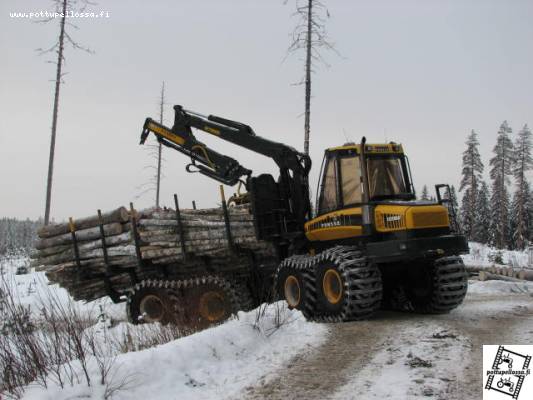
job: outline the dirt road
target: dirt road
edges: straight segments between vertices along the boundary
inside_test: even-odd
[[[256,386],[247,388],[246,399],[359,399],[407,399],[419,397],[441,399],[482,399],[482,344],[533,344],[533,297],[528,294],[469,294],[461,307],[446,315],[431,316],[389,312],[380,312],[371,320],[367,321],[330,325],[328,338],[321,346],[302,356],[293,359],[289,365],[272,376],[265,376]]]

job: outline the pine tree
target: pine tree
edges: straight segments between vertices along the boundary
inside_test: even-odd
[[[476,223],[475,217],[476,215],[475,211],[479,187],[484,167],[479,152],[479,142],[477,138],[477,134],[472,130],[466,141],[467,149],[463,152],[462,165],[462,179],[460,184],[459,191],[465,190],[462,200],[461,211],[462,230],[469,240],[473,238],[473,230]]]
[[[450,189],[451,204],[456,212],[458,211],[458,204],[455,186],[453,184]]]
[[[500,249],[506,248],[509,243],[509,214],[510,202],[507,187],[512,170],[513,160],[513,144],[509,136],[512,131],[507,122],[505,120],[500,127],[497,138],[497,142],[493,150],[494,156],[490,161],[491,168],[490,175],[492,182],[491,211],[491,244]]]
[[[532,188],[529,195],[528,204],[528,219],[530,223],[529,222],[528,233],[528,237],[529,241],[533,241],[533,190]]]
[[[429,200],[429,196],[428,189],[426,185],[424,185],[422,189],[421,198],[421,200]]]
[[[489,202],[490,195],[488,186],[485,181],[481,181],[480,186],[478,193],[476,207],[476,212],[475,219],[476,223],[474,227],[473,236],[473,240],[480,243],[487,244],[489,243],[490,235],[490,222],[491,210]]]
[[[526,175],[528,171],[533,168],[532,145],[532,136],[531,132],[526,124],[519,133],[515,144],[514,163],[512,171],[516,184],[516,190],[513,197],[511,220],[511,227],[513,248],[522,250],[528,245],[530,221],[529,218],[530,190]]]

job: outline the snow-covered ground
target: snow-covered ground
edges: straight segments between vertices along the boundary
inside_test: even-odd
[[[420,316],[392,321],[394,335],[385,338],[364,368],[354,370],[347,383],[334,394],[331,399],[353,399],[364,400],[389,398],[394,399],[434,398],[439,399],[481,399],[482,383],[482,360],[481,345],[486,344],[532,344],[533,324],[533,281],[518,285],[514,282],[492,281],[470,281],[469,285],[470,289],[464,304],[450,314],[432,317]],[[533,388],[533,381],[527,384]]]
[[[474,242],[469,242],[470,254],[462,256],[462,257],[466,265],[485,267],[489,267],[495,264],[494,263],[493,259],[499,251],[486,245]],[[503,263],[514,268],[533,268],[533,265],[529,265],[529,257],[527,251],[517,251],[503,250],[501,253]]]
[[[254,328],[255,312],[239,313],[238,319],[234,319],[222,325],[149,349],[119,355],[115,360],[116,372],[114,383],[126,381],[125,387],[114,395],[113,399],[143,400],[150,399],[216,399],[235,398],[248,386],[256,384],[261,379],[268,379],[268,372],[281,368],[293,357],[297,354],[308,351],[319,345],[325,336],[326,326],[306,322],[301,313],[284,309],[282,318],[286,322],[277,330],[275,326],[276,305],[269,307],[259,329]],[[83,384],[63,390],[53,384],[47,389],[40,387],[29,388],[23,399],[52,400],[75,398],[102,398],[103,387],[90,388]],[[98,371],[95,364],[91,370],[94,382],[98,382]],[[117,328],[124,329],[124,325]]]
[[[115,372],[110,387],[126,383],[113,395],[112,399],[213,399],[236,398],[247,387],[268,380],[269,373],[281,368],[297,354],[304,354],[320,345],[326,336],[327,325],[307,322],[300,312],[287,309],[284,303],[279,302],[262,309],[262,317],[256,322],[258,310],[245,313],[241,311],[237,317],[221,325],[153,348],[117,355],[113,360]],[[18,267],[28,262],[24,258],[2,263],[6,278],[15,282],[20,303],[30,307],[33,317],[39,318],[40,314],[38,296],[50,290],[65,304],[71,301],[66,291],[55,286],[48,286],[44,274],[34,272],[24,275],[14,275]],[[32,384],[27,387],[23,398],[30,400],[45,399],[56,400],[77,398],[102,399],[106,391],[106,387],[99,385],[98,367],[95,360],[90,360],[89,368],[92,386],[82,383],[61,389],[57,383],[49,381],[46,389],[41,385]],[[114,326],[101,329],[100,322],[88,329],[97,329],[101,340],[121,340],[127,335],[142,335],[147,326],[136,326],[126,322],[122,305],[114,305],[105,299],[86,304],[78,301],[77,306],[87,316],[96,318],[102,309],[116,321],[123,321]],[[74,363],[75,368],[81,367]]]
[[[287,310],[282,303],[269,305],[259,323],[256,322],[257,310],[240,314],[222,325],[148,349],[125,353],[110,352],[114,375],[110,386],[122,386],[110,398],[117,399],[208,399],[265,398],[263,394],[255,395],[253,388],[277,385],[280,376],[289,376],[295,371],[294,366],[322,352],[314,368],[321,369],[321,357],[330,357],[326,345],[338,339],[336,331],[349,329],[342,336],[355,347],[355,341],[366,340],[370,347],[361,361],[362,354],[355,354],[353,363],[342,367],[342,384],[327,392],[326,396],[309,398],[351,399],[412,398],[422,397],[456,399],[459,388],[468,387],[465,379],[479,379],[475,370],[480,355],[475,352],[485,340],[494,341],[507,338],[525,343],[533,332],[533,320],[528,316],[533,306],[533,282],[470,281],[469,291],[464,305],[448,315],[431,317],[406,314],[387,314],[374,320],[332,325],[306,322],[300,312]],[[101,343],[116,343],[130,336],[150,335],[149,325],[135,326],[127,322],[123,304],[113,304],[108,298],[89,303],[76,302],[77,309],[95,324],[90,329],[95,331]],[[17,289],[17,301],[30,309],[33,319],[41,318],[39,297],[51,292],[61,303],[68,304],[72,301],[64,289],[49,285],[43,273],[15,274],[18,267],[27,265],[27,258],[0,260],[0,268]],[[62,389],[50,380],[47,388],[34,384],[28,386],[23,398],[29,400],[44,399],[57,400],[77,398],[104,399],[107,387],[100,385],[96,359],[88,361],[92,387],[82,382]],[[471,254],[464,257],[466,264],[490,266],[493,249],[471,242]],[[522,267],[527,267],[528,257],[526,252],[502,252],[503,262]],[[494,336],[484,331],[495,330],[502,324],[508,327],[508,336]],[[323,371],[305,378],[310,382],[329,372]],[[103,313],[108,318],[106,322],[98,321],[98,315]],[[511,316],[519,314],[517,321]]]

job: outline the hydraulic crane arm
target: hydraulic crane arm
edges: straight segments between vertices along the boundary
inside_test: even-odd
[[[207,116],[183,109],[181,105],[174,106],[175,114],[174,127],[170,129],[150,118],[145,121],[141,137],[141,145],[145,142],[150,132],[155,134],[159,142],[175,149],[191,157],[193,162],[186,167],[189,172],[194,172],[192,165],[201,173],[229,185],[235,185],[242,176],[251,176],[251,171],[243,167],[234,159],[214,151],[196,139],[192,132],[192,128],[204,131],[224,140],[273,159],[281,169],[286,168],[296,173],[307,176],[311,166],[310,158],[306,155],[298,152],[292,147],[257,136],[250,126],[234,121],[211,115]],[[195,164],[198,162],[203,165]]]
[[[184,109],[177,104],[174,108],[175,113],[174,126],[170,129],[148,117],[145,121],[141,136],[141,145],[145,142],[151,131],[159,142],[191,157],[191,162],[186,168],[188,172],[199,172],[227,185],[234,185],[246,177],[244,182],[248,191],[252,192],[252,202],[257,218],[261,219],[261,215],[270,212],[272,221],[280,220],[272,223],[278,225],[277,231],[281,236],[289,234],[301,234],[303,225],[310,216],[310,209],[308,177],[311,166],[311,161],[308,155],[301,153],[289,146],[263,138],[255,134],[251,127],[242,123],[211,115],[207,116]],[[252,171],[242,166],[237,160],[212,150],[194,136],[192,128],[206,132],[216,137],[270,158],[279,166],[280,175],[276,183],[271,175],[264,174],[252,179]],[[276,235],[269,232],[268,236]]]
[[[185,168],[189,172],[198,172],[225,184],[232,186],[236,184],[242,176],[251,176],[251,171],[240,165],[239,162],[232,158],[221,154],[209,148],[203,143],[197,140],[193,134],[191,129],[192,125],[187,124],[183,119],[179,120],[176,117],[174,128],[170,129],[148,117],[144,124],[140,143],[144,144],[150,132],[154,134],[159,142],[166,146],[174,149],[190,157],[192,162]],[[205,130],[209,132],[210,127],[206,125]],[[175,113],[183,112],[180,107]]]

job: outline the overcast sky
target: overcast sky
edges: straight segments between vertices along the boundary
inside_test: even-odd
[[[136,200],[140,184],[148,180],[149,171],[143,167],[154,163],[138,141],[144,117],[158,117],[158,97],[162,80],[167,84],[166,123],[171,124],[173,103],[207,114],[214,114],[250,124],[258,134],[303,149],[303,88],[290,85],[302,77],[302,63],[298,57],[284,59],[293,25],[294,0],[232,0],[162,1],[118,0],[101,1],[89,10],[109,12],[109,18],[72,20],[80,29],[69,28],[70,35],[96,52],[92,55],[66,47],[65,83],[61,91],[51,216],[57,219],[94,213],[97,208],[108,209],[134,201],[139,208],[153,204],[153,193]],[[312,176],[313,194],[324,148],[345,143],[345,135],[357,142],[363,134],[372,142],[391,140],[403,143],[410,158],[416,187],[445,182],[457,185],[460,178],[460,161],[466,137],[472,128],[479,133],[486,170],[500,122],[507,118],[515,133],[527,122],[533,125],[533,0],[481,0],[435,1],[325,0],[331,15],[327,22],[329,35],[342,55],[326,54],[330,67],[320,66],[313,77],[311,133]],[[59,29],[59,19],[43,26],[28,19],[10,18],[9,12],[53,11],[52,2],[37,0],[26,1],[0,0],[0,216],[36,218],[43,215],[53,96],[54,65],[45,62],[54,57],[38,56],[34,49],[53,45]],[[212,206],[218,201],[217,183],[203,176],[185,173],[186,157],[169,149],[165,154],[162,202],[171,206],[173,192],[178,194],[183,205],[189,205],[194,198],[201,207]],[[235,158],[256,173],[274,170],[270,160],[209,139],[208,144]]]

